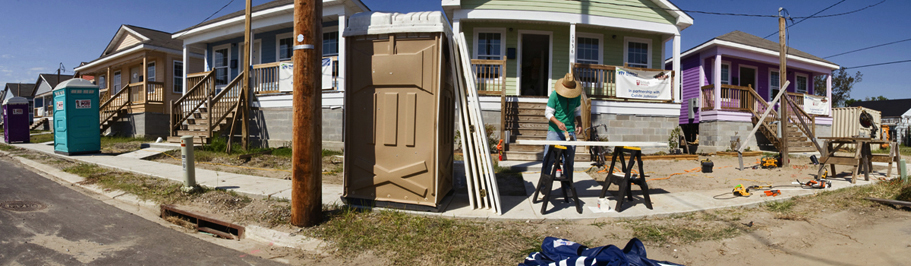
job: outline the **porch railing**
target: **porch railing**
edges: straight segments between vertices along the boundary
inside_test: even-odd
[[[281,62],[277,62],[254,65],[252,68],[250,79],[253,93],[258,94],[281,93],[280,84],[280,65],[283,63],[291,63],[291,61],[283,61]],[[338,59],[335,55],[331,57],[324,57],[324,59],[330,59],[332,72],[332,89],[338,89]],[[290,92],[290,87],[285,90]]]
[[[128,89],[129,85],[125,85],[121,90],[114,94],[107,100],[102,103],[99,108],[100,112],[100,119],[101,127],[102,131],[111,125],[110,124],[106,125],[105,124],[114,118],[118,112],[123,109],[130,105],[131,101],[131,94]]]
[[[190,74],[187,77],[189,91],[179,99],[171,102],[170,117],[171,115],[171,136],[175,136],[181,125],[192,115],[194,111],[207,102],[209,96],[214,90],[214,75],[215,71]]]
[[[718,110],[749,112],[754,109],[756,102],[754,95],[756,95],[751,87],[738,86],[723,84],[721,87],[721,101]],[[707,85],[702,87],[702,110],[711,110],[716,109],[715,104],[715,94],[714,85]]]
[[[592,64],[583,64],[577,63],[573,65],[573,74],[582,84],[584,89],[588,96],[594,99],[624,101],[653,102],[669,102],[673,101],[675,91],[671,89],[671,100],[650,100],[630,99],[617,97],[616,84],[616,66]],[[650,69],[626,67],[632,69],[650,71],[667,71],[660,69]],[[672,84],[670,88],[674,88],[673,79],[674,73],[672,70],[671,75]]]
[[[145,83],[146,89],[146,102],[152,102],[159,103],[163,102],[164,98],[164,82],[155,82],[149,81]]]
[[[493,60],[471,59],[472,69],[476,76],[475,81],[477,90],[479,95],[501,95],[505,93],[506,81],[506,60]]]

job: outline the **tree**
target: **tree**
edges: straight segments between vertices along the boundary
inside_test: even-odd
[[[890,100],[888,98],[881,95],[880,96],[870,97],[869,96],[864,98],[863,100],[859,99],[853,99],[853,98],[845,100],[844,105],[845,106],[851,106],[853,103],[858,102],[880,101]]]
[[[832,99],[831,99],[833,107],[844,107],[849,105],[845,102],[850,99],[850,93],[854,85],[862,81],[863,74],[858,70],[853,77],[847,74],[846,68],[842,68],[833,72],[832,75]],[[826,88],[826,80],[825,76],[815,76],[814,81],[814,88]],[[816,95],[825,96],[826,90],[822,89],[818,89],[814,91]]]

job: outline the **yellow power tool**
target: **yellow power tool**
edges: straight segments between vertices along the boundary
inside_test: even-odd
[[[743,186],[744,185],[740,184],[736,186],[735,186],[732,192],[735,196],[738,196],[747,197],[751,195],[748,188]]]

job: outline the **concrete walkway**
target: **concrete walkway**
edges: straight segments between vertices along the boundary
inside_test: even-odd
[[[782,195],[774,198],[756,196],[723,200],[712,198],[717,195],[730,194],[730,189],[702,191],[671,192],[653,188],[650,195],[655,209],[650,210],[645,207],[638,187],[634,186],[633,193],[636,199],[631,203],[627,203],[621,213],[612,210],[604,212],[597,209],[601,185],[583,172],[575,173],[576,187],[583,205],[583,214],[577,213],[572,203],[565,203],[561,197],[551,200],[546,214],[540,214],[541,203],[532,203],[531,195],[540,174],[530,172],[522,175],[527,196],[501,196],[504,213],[499,215],[487,209],[471,209],[466,194],[456,193],[443,203],[443,212],[433,212],[405,211],[427,215],[468,218],[532,220],[555,219],[592,219],[610,217],[630,218],[681,213],[736,206],[754,205],[766,201],[787,199],[795,196],[810,195],[824,190],[793,188],[782,188]],[[51,143],[27,143],[10,145],[102,166],[182,182],[182,166],[139,159],[168,149],[169,147],[155,146],[135,152],[117,156],[107,155],[88,155],[66,156],[55,154]],[[287,180],[214,171],[196,168],[196,182],[204,186],[230,190],[250,195],[287,198],[291,196],[291,181]],[[343,186],[335,184],[322,184],[322,204],[342,204]],[[856,184],[851,184],[848,179],[835,178],[831,179],[834,189],[870,184],[874,181],[858,180]],[[540,163],[528,162],[514,162],[509,165],[531,169]],[[454,166],[456,176],[463,175],[461,161]],[[871,180],[885,176],[885,172],[876,172],[871,175]],[[616,203],[613,195],[608,195],[609,205],[612,209]],[[612,186],[609,191],[616,192],[618,186]],[[898,175],[895,168],[893,177]],[[560,195],[556,189],[554,195]]]

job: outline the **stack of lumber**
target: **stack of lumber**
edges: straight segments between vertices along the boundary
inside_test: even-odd
[[[474,209],[488,209],[498,214],[503,214],[493,165],[490,154],[478,97],[476,89],[476,75],[473,70],[466,46],[464,34],[458,32],[458,35],[451,38],[449,48],[454,80],[458,127],[461,134],[461,146],[463,150],[464,164],[470,204]]]

